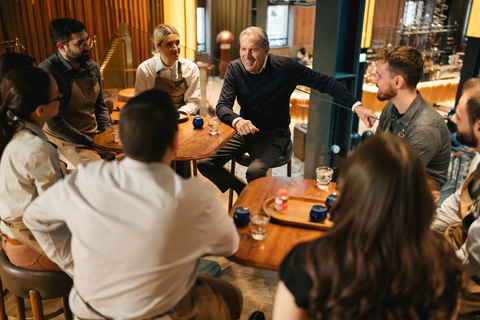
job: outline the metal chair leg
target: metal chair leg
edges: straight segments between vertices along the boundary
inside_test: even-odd
[[[293,159],[290,159],[290,160],[287,164],[287,176],[290,177],[292,176],[292,163]],[[293,158],[293,156],[291,157]]]

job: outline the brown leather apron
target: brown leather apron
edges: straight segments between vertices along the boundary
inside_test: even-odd
[[[65,120],[76,129],[81,132],[92,137],[98,134],[96,117],[94,111],[96,101],[100,92],[100,86],[96,76],[87,78],[70,78],[71,88],[71,95],[69,103],[63,111]],[[101,156],[93,150],[85,145],[64,141],[50,130],[46,123],[44,130],[52,142],[57,145],[58,151],[64,155],[72,164],[76,166],[80,163],[101,160]]]
[[[468,190],[468,186],[473,179],[478,169],[477,169],[466,179],[462,187],[458,210],[459,217],[463,220],[461,222],[451,225],[444,231],[444,236],[455,250],[459,250],[461,246],[465,243],[468,233],[468,229],[474,220],[472,213],[476,206],[474,205],[479,201],[480,197],[479,195],[476,199],[472,199]],[[480,310],[480,278],[477,276],[472,276],[470,283],[470,292],[472,293],[463,299],[459,313],[461,314],[478,311]]]
[[[177,60],[178,66],[178,71],[180,75],[180,78],[176,80],[171,80],[164,78],[162,78],[158,75],[157,75],[154,88],[168,93],[171,97],[177,110],[181,107],[185,105],[184,94],[187,88],[186,82],[184,77],[182,76],[181,63]]]

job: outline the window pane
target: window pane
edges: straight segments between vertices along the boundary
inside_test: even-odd
[[[424,10],[423,4],[424,6],[424,1],[406,1],[405,6],[403,20],[403,24],[409,26],[415,24],[420,24],[424,14]]]
[[[273,5],[268,7],[267,16],[267,34],[270,42],[270,46],[274,47],[277,46],[284,46],[288,44],[288,27],[289,5]]]
[[[197,51],[200,52],[205,52],[206,50],[206,30],[205,11],[205,7],[197,7]]]

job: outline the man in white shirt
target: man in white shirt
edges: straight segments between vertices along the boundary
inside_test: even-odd
[[[232,219],[226,214],[210,186],[195,178],[186,180],[177,175],[169,166],[177,148],[178,141],[177,114],[170,97],[165,92],[150,90],[132,99],[121,112],[120,136],[126,156],[122,162],[95,162],[81,165],[66,179],[51,188],[27,209],[24,220],[48,256],[73,278],[75,286],[70,293],[70,302],[73,313],[81,319],[188,319],[239,319],[242,307],[242,296],[237,287],[225,281],[197,274],[198,260],[205,255],[232,255],[238,250],[239,238]]]

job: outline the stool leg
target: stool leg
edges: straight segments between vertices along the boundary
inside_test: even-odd
[[[34,320],[44,320],[43,308],[41,300],[39,293],[35,290],[30,290],[29,293],[32,310]]]
[[[25,308],[24,299],[15,295],[16,308],[17,316],[18,320],[26,320],[25,312]]]
[[[62,303],[64,311],[65,320],[72,320],[73,317],[72,314],[70,307],[69,308],[68,296],[66,297],[62,297]]]
[[[290,160],[287,164],[287,176],[289,177],[293,176],[291,175],[292,173],[292,159],[290,159]]]
[[[7,320],[7,317],[5,311],[4,297],[3,292],[3,286],[0,278],[0,296],[1,294],[0,301],[0,319],[3,320]]]

